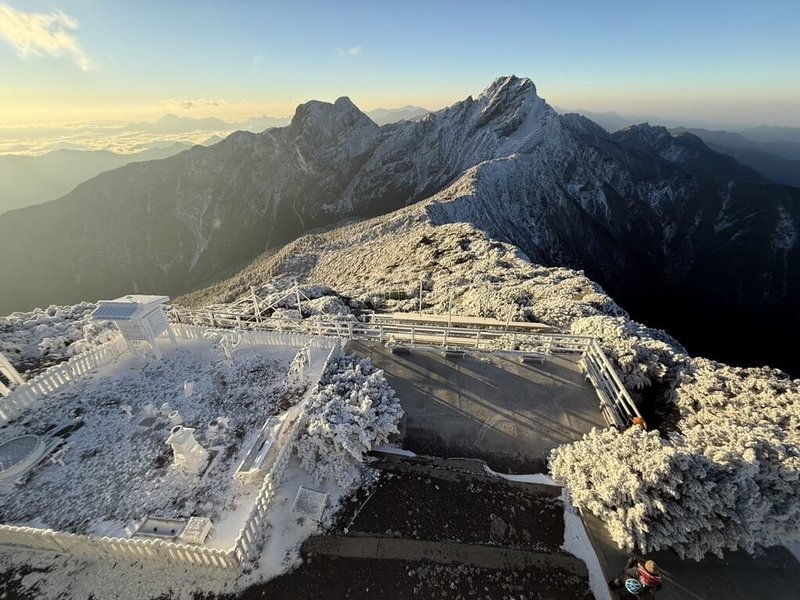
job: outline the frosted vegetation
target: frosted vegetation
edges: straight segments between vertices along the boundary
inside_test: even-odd
[[[30,368],[37,371],[108,341],[117,328],[110,322],[94,322],[88,317],[97,305],[86,301],[73,306],[51,306],[46,309],[36,309],[30,312],[16,312],[8,316],[0,317],[0,350],[21,372]]]
[[[306,430],[296,446],[302,467],[320,483],[326,480],[335,480],[341,489],[354,485],[360,478],[359,467],[368,451],[387,442],[390,435],[398,432],[397,425],[403,414],[400,404],[381,370],[375,369],[368,360],[346,355],[330,363],[316,393],[310,398],[307,410]]]
[[[679,430],[662,437],[658,431],[645,432],[635,427],[621,434],[615,430],[594,431],[578,442],[556,449],[551,456],[552,475],[569,486],[575,505],[598,515],[606,523],[614,541],[622,547],[646,552],[672,547],[681,555],[698,559],[710,552],[722,557],[723,551],[741,549],[752,553],[757,545],[778,545],[798,536],[800,525],[800,384],[771,369],[736,369],[703,359],[695,359],[681,372],[671,397],[681,412]]]

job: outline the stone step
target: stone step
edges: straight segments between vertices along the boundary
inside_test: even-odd
[[[569,554],[535,552],[483,545],[394,538],[364,535],[355,536],[315,536],[308,539],[303,545],[303,552],[356,558],[418,561],[425,560],[443,564],[452,563],[492,569],[559,568],[582,577],[588,577],[588,571],[583,561]]]
[[[485,483],[495,483],[508,485],[544,495],[559,496],[562,492],[562,488],[558,486],[527,482],[512,481],[488,472],[486,462],[478,459],[451,459],[423,456],[407,456],[377,451],[371,451],[370,456],[377,459],[371,463],[372,467],[385,471],[394,472],[412,473],[437,478],[451,480],[461,480],[468,479]]]

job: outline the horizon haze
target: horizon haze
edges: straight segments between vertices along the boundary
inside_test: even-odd
[[[735,129],[762,125],[800,127],[800,41],[794,33],[800,10],[794,2],[772,2],[767,10],[752,2],[671,3],[657,7],[626,1],[608,7],[575,0],[557,4],[508,2],[502,5],[509,18],[498,21],[496,7],[470,3],[407,4],[402,12],[376,3],[356,2],[333,5],[317,2],[240,4],[232,11],[229,6],[207,2],[140,3],[73,1],[0,2],[0,68],[4,75],[5,94],[0,99],[0,128],[118,121],[154,120],[166,114],[237,121],[262,115],[289,116],[299,104],[312,99],[331,101],[344,94],[365,111],[414,105],[434,111],[482,89],[486,82],[508,72],[531,77],[552,105],[601,113],[611,111],[629,115],[658,115],[665,122],[697,127]]]

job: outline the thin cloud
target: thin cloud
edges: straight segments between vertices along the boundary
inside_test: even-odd
[[[337,54],[341,56],[358,56],[362,54],[363,50],[363,46],[357,46],[353,47],[346,48],[342,47],[337,47]]]
[[[191,109],[200,106],[222,106],[226,102],[222,100],[217,100],[200,98],[198,99],[189,99],[183,100],[171,99],[162,101],[161,104],[167,105],[178,106],[185,109]]]
[[[88,71],[92,66],[88,57],[79,45],[74,33],[79,27],[78,21],[60,11],[45,13],[28,13],[17,10],[5,4],[0,4],[0,37],[6,40],[16,51],[21,58],[27,58],[31,56],[69,56],[84,71]]]

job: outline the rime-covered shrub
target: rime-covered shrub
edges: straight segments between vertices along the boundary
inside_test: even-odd
[[[641,389],[657,381],[674,380],[681,367],[686,365],[688,357],[684,348],[675,340],[663,331],[649,328],[623,317],[592,316],[579,319],[571,324],[570,333],[598,338],[603,351],[619,368],[623,384],[630,389]]]
[[[303,315],[306,317],[322,319],[331,318],[345,318],[351,316],[351,309],[337,296],[324,296],[302,303]]]
[[[721,556],[724,550],[743,549],[752,553],[757,546],[776,545],[800,536],[800,381],[792,381],[780,371],[765,369],[736,369],[698,358],[679,373],[673,398],[681,412],[679,431],[664,439],[656,432],[645,432],[635,427],[622,433],[612,429],[592,432],[579,441],[556,449],[551,454],[550,466],[553,476],[567,485],[576,505],[597,515],[606,523],[613,540],[621,547],[646,552],[672,547],[681,555],[698,559],[708,552]]]
[[[93,348],[109,340],[118,330],[112,322],[95,322],[90,317],[91,312],[96,308],[96,304],[85,302],[72,306],[60,306],[54,305],[44,309],[37,308],[29,312],[16,312],[4,317],[0,317],[0,351],[16,366],[20,367],[30,362],[39,361],[54,363]]]
[[[307,411],[306,430],[301,436],[296,446],[302,467],[314,476],[315,480],[335,479],[341,488],[349,487],[356,481],[357,467],[364,460],[364,455],[376,446],[387,442],[389,435],[398,432],[397,424],[404,413],[382,370],[375,369],[368,360],[349,356],[342,356],[330,364],[317,391],[309,401]]]

